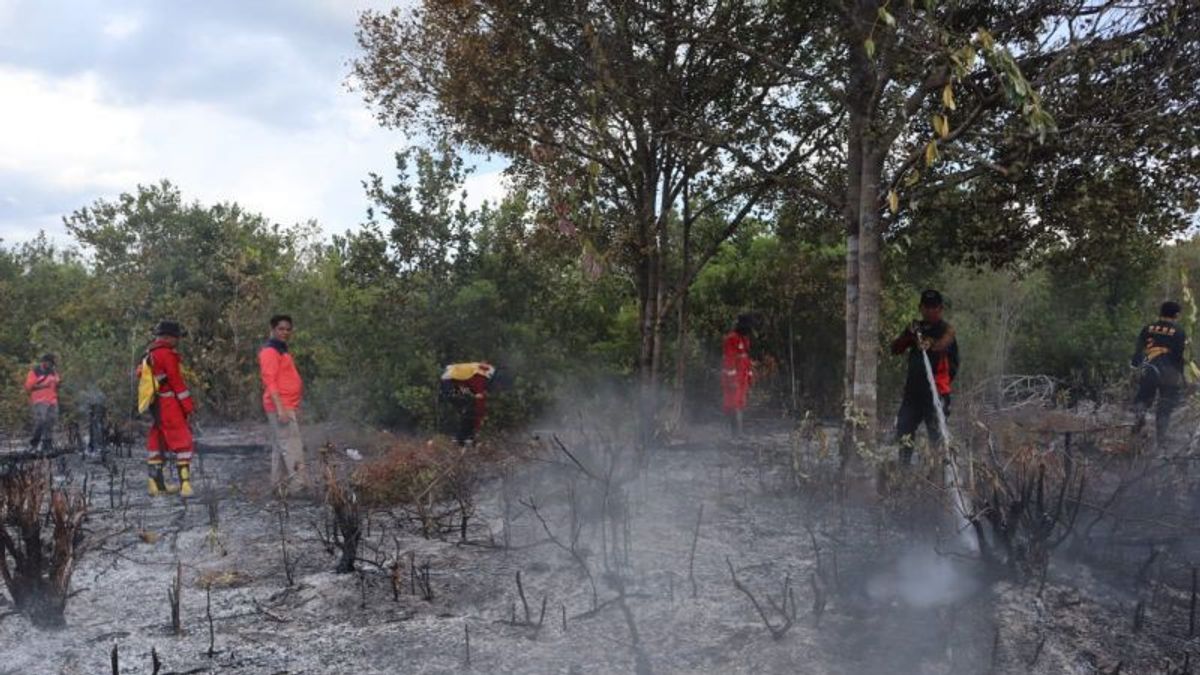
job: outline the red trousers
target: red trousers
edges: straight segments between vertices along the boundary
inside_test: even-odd
[[[177,462],[190,462],[194,453],[194,439],[188,423],[187,417],[179,401],[174,398],[159,398],[154,405],[154,423],[150,430],[147,440],[148,458],[149,462],[162,462],[164,452],[172,453]]]

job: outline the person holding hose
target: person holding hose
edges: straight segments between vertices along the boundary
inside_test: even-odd
[[[959,363],[959,355],[954,327],[943,319],[944,303],[941,293],[930,288],[922,292],[919,301],[920,319],[914,320],[891,345],[892,355],[908,354],[907,372],[901,405],[897,417],[897,438],[900,444],[899,460],[902,465],[910,465],[915,445],[915,434],[923,422],[926,427],[931,444],[940,443],[942,439],[933,394],[925,362],[926,354],[929,359],[935,387],[945,415],[949,415],[952,383],[957,374]]]

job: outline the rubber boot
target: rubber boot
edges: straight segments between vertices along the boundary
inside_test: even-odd
[[[193,496],[193,491],[190,480],[190,463],[180,463],[177,467],[181,483],[180,486],[180,493],[181,497],[189,497]]]
[[[178,490],[175,486],[166,484],[164,476],[162,462],[151,462],[148,464],[149,470],[148,491],[151,497],[167,494],[172,494]]]

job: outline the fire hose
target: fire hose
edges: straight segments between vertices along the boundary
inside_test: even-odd
[[[954,506],[963,521],[959,533],[965,543],[973,549],[976,549],[975,543],[965,536],[966,530],[970,525],[972,519],[962,487],[955,455],[951,445],[949,431],[940,393],[937,386],[928,352],[924,347],[924,338],[918,330],[916,336],[921,354],[935,412],[943,450],[944,475],[943,480],[950,489]]]

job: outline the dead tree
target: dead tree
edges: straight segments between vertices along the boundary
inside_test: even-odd
[[[64,613],[68,598],[70,584],[84,536],[81,526],[87,514],[87,504],[83,493],[50,489],[50,470],[48,462],[41,461],[11,468],[0,480],[0,574],[17,610],[26,615],[36,627],[57,628],[65,625]],[[42,530],[49,525],[48,541]],[[43,508],[48,495],[49,505]]]
[[[1003,458],[997,450],[993,439],[989,437],[987,457],[976,468],[976,486],[973,502],[974,511],[970,518],[983,559],[1015,573],[1027,576],[1040,574],[1048,564],[1050,553],[1071,535],[1081,508],[1086,482],[1085,466],[1072,455],[1069,440],[1062,451],[1040,452],[1032,446],[1023,448]]]

